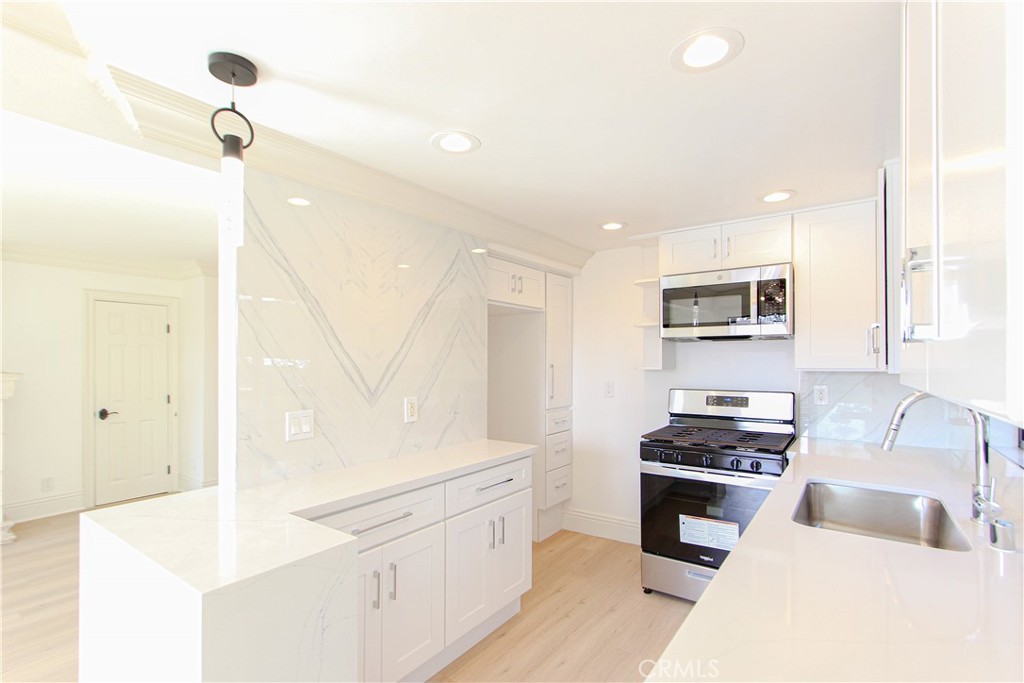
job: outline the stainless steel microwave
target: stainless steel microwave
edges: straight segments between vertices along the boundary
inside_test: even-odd
[[[743,339],[779,339],[792,337],[792,309],[791,264],[776,264],[758,267],[665,276],[660,278],[662,304],[661,323],[661,338],[680,341]]]

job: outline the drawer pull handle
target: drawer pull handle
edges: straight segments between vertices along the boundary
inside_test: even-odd
[[[357,536],[369,531],[403,520],[413,515],[413,511],[406,511],[399,516],[389,520],[364,528],[351,529],[351,535]]]
[[[562,484],[559,484],[555,486],[555,488],[556,490],[567,486],[567,482],[563,482]]]
[[[476,488],[476,491],[478,494],[482,492],[505,484],[510,483],[514,481],[513,476],[499,482],[485,486]]]

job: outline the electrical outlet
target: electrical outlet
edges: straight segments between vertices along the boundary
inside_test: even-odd
[[[42,492],[50,492],[54,490],[54,478],[51,476],[41,478],[41,483],[40,487]]]
[[[813,390],[813,401],[815,405],[824,406],[830,405],[829,387],[828,385],[814,385]]]
[[[604,381],[604,389],[603,396],[606,398],[614,398],[615,394],[615,385],[613,381]]]
[[[410,423],[418,421],[418,405],[416,397],[406,397],[404,400],[404,409],[403,407],[404,423]]]

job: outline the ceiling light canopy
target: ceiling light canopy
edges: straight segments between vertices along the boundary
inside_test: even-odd
[[[466,132],[453,130],[440,132],[431,137],[431,142],[432,146],[441,151],[448,153],[460,154],[470,152],[478,149],[481,145],[481,141],[475,136]]]
[[[471,248],[471,253],[478,254],[483,254],[487,253],[487,249],[485,248],[473,248],[472,250]]]
[[[291,197],[286,200],[286,202],[294,206],[303,207],[307,207],[311,205],[311,203],[309,200],[302,197]]]
[[[670,56],[671,62],[675,68],[684,71],[702,71],[723,65],[737,56],[744,46],[743,35],[734,29],[723,27],[701,30],[687,37],[674,48]]]
[[[770,203],[781,202],[790,199],[798,193],[794,190],[779,190],[766,194],[761,198],[763,202]]]
[[[620,222],[608,222],[601,225],[602,229],[609,231],[613,231],[622,229],[627,224]]]

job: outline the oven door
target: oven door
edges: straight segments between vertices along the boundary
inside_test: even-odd
[[[641,544],[643,552],[707,567],[719,568],[770,492],[775,479],[755,476],[734,476],[641,463]]]
[[[759,334],[760,329],[757,317],[757,285],[760,273],[758,268],[666,276],[661,278],[662,306],[662,338],[689,339],[755,336]]]

